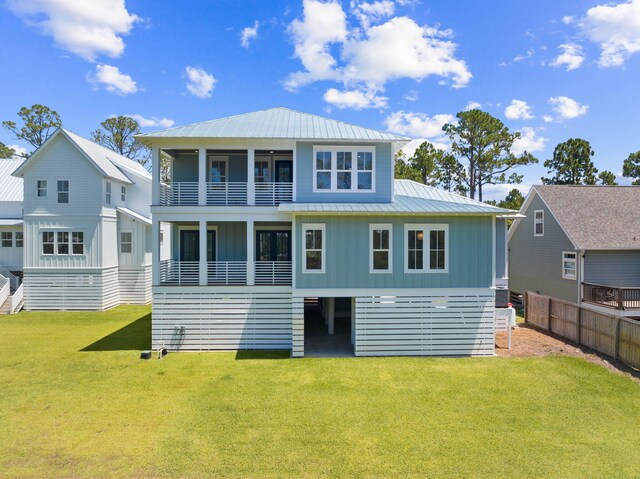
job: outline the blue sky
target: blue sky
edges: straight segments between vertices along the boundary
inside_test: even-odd
[[[640,149],[640,92],[640,0],[619,2],[564,0],[528,2],[480,1],[301,1],[152,1],[5,0],[0,8],[0,37],[4,72],[0,80],[0,119],[15,119],[18,108],[40,102],[58,110],[66,127],[86,137],[110,114],[139,115],[148,130],[189,123],[275,106],[284,106],[378,129],[388,130],[447,146],[439,128],[458,112],[476,103],[526,138],[518,147],[530,149],[541,161],[539,165],[521,169],[527,184],[536,183],[546,172],[541,163],[551,156],[555,144],[575,136],[591,141],[597,167],[620,173],[622,161],[632,152]],[[3,129],[0,142],[23,147]],[[493,189],[494,196],[504,196],[505,187]]]

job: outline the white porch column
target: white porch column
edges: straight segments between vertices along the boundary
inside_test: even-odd
[[[251,148],[247,150],[247,205],[255,205],[255,149]]]
[[[254,220],[247,220],[246,224],[247,234],[246,245],[247,243],[247,285],[251,286],[255,284],[255,249],[254,240],[255,236],[254,227]]]
[[[161,260],[160,252],[161,248],[160,243],[160,222],[153,219],[152,224],[151,234],[152,254],[152,285],[156,286],[160,285],[160,258]],[[154,189],[156,184],[154,180]]]
[[[200,220],[199,223],[199,284],[206,287],[207,283],[208,270],[207,266],[207,224],[206,220]]]
[[[206,177],[207,173],[206,156],[206,148],[201,146],[198,151],[199,155],[198,182],[198,204],[202,206],[206,205]]]
[[[356,298],[354,297],[352,298],[351,299],[351,344],[354,345],[355,343],[355,338],[356,316]]]
[[[155,147],[152,150],[152,205],[159,205],[160,201],[160,181],[161,177],[160,166],[160,149]],[[156,237],[154,234],[154,242]]]
[[[328,325],[328,334],[333,336],[335,328],[335,298],[331,297],[326,300],[327,315]]]

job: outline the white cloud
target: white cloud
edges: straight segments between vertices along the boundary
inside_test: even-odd
[[[476,109],[481,109],[482,107],[483,106],[479,103],[474,101],[469,101],[463,110],[468,111]]]
[[[558,48],[564,51],[549,64],[554,67],[561,67],[566,65],[566,70],[569,71],[579,68],[583,64],[584,60],[583,50],[580,45],[573,43],[567,43],[559,46]]]
[[[441,142],[435,142],[425,138],[419,138],[412,140],[404,146],[401,150],[404,155],[408,158],[411,158],[415,153],[419,146],[426,141],[432,144],[436,149],[445,150],[449,149],[449,144]]]
[[[304,70],[291,73],[284,83],[286,89],[293,91],[316,81],[331,80],[343,84],[346,90],[369,91],[383,91],[386,83],[394,79],[407,78],[419,81],[430,76],[436,76],[448,81],[456,88],[467,85],[472,76],[465,62],[455,57],[456,44],[451,41],[452,32],[434,27],[421,26],[408,17],[396,17],[386,20],[394,12],[388,2],[382,1],[370,3],[354,1],[351,9],[360,16],[367,14],[360,29],[349,30],[347,16],[340,3],[334,0],[323,2],[316,0],[303,0],[303,19],[296,19],[288,26],[295,50],[295,55],[302,63]]]
[[[404,97],[407,101],[413,102],[417,101],[418,97],[418,92],[414,90],[411,90],[407,92]]]
[[[240,36],[241,46],[245,48],[249,48],[250,42],[258,37],[259,22],[255,20],[253,27],[245,27],[241,32]]]
[[[160,118],[152,116],[148,118],[143,116],[138,114],[125,115],[134,119],[139,123],[142,128],[151,127],[171,128],[175,124],[174,120],[169,119],[165,117]]]
[[[189,92],[195,96],[201,98],[207,98],[211,97],[211,93],[217,81],[212,74],[207,73],[204,69],[190,66],[185,67],[185,73],[187,77],[187,82],[186,87]]]
[[[549,139],[537,135],[536,129],[529,127],[524,127],[520,130],[521,138],[514,141],[511,151],[516,155],[520,155],[525,151],[531,153],[544,150]]]
[[[572,24],[574,20],[573,16],[563,16],[562,19],[562,23],[566,25],[568,25]]]
[[[544,115],[543,118],[544,122],[548,123],[553,122],[553,117],[550,115]]]
[[[579,23],[582,32],[593,42],[598,44],[601,49],[601,54],[598,62],[600,66],[609,67],[623,65],[628,58],[633,54],[640,51],[640,0],[630,0],[615,4],[609,4],[599,5],[588,10],[585,17]]]
[[[12,158],[19,158],[23,157],[28,153],[27,149],[17,144],[13,144],[15,145],[7,145],[7,147],[13,149],[15,153]]]
[[[136,93],[138,89],[137,83],[128,75],[121,72],[118,67],[104,64],[98,64],[96,67],[95,74],[89,77],[89,81],[97,85],[101,86],[108,91],[120,95],[124,95]]]
[[[519,189],[525,198],[532,186],[531,184],[522,183],[520,184],[487,184],[483,186],[483,200],[487,201],[490,200],[500,201],[505,199],[505,198],[512,189]]]
[[[531,107],[524,101],[520,100],[514,99],[508,107],[507,106],[504,113],[506,117],[511,120],[529,120],[534,118]]]
[[[531,58],[536,54],[536,50],[532,48],[529,48],[525,54],[519,54],[514,57],[511,61],[505,61],[501,62],[498,66],[500,66],[505,67]]]
[[[334,88],[330,88],[325,93],[323,97],[324,101],[340,109],[351,108],[358,110],[368,108],[383,108],[387,106],[388,97],[379,96],[375,90],[368,91],[352,90],[340,91]]]
[[[136,22],[140,21],[139,17],[127,11],[124,0],[94,0],[90,1],[72,0],[7,0],[6,4],[9,9],[24,20],[27,25],[38,27],[44,34],[51,36],[57,46],[90,61],[94,61],[98,55],[105,55],[115,58],[121,56],[125,47],[122,37],[130,32]]]
[[[454,122],[455,118],[452,114],[438,114],[430,117],[425,114],[411,112],[399,111],[390,114],[386,117],[385,122],[386,127],[389,131],[414,138],[427,139],[435,144],[442,146],[446,149],[448,145],[448,140],[441,128],[446,124]]]
[[[560,119],[573,119],[586,114],[589,107],[565,96],[560,96],[556,97],[549,98],[549,104],[552,105],[552,109],[557,113]]]

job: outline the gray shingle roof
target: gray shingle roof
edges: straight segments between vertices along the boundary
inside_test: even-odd
[[[12,176],[12,173],[23,163],[24,159],[0,159],[0,202],[19,202],[23,201],[23,180]]]
[[[581,250],[618,249],[640,249],[640,186],[585,186],[563,185],[546,185],[534,187],[577,248]]]
[[[408,138],[372,129],[362,127],[290,109],[279,107],[186,125],[137,135],[140,140],[155,138],[221,138],[286,139],[293,139],[357,141],[394,141],[409,142]]]

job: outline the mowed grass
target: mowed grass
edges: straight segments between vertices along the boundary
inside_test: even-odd
[[[139,361],[139,351],[150,345],[149,307],[121,307],[105,313],[27,313],[0,317],[0,476],[4,478],[163,477],[279,478],[284,477],[574,478],[601,477],[631,478],[640,476],[640,384],[580,359],[570,357],[430,359],[425,358],[289,359],[287,353],[171,353],[163,360]]]

